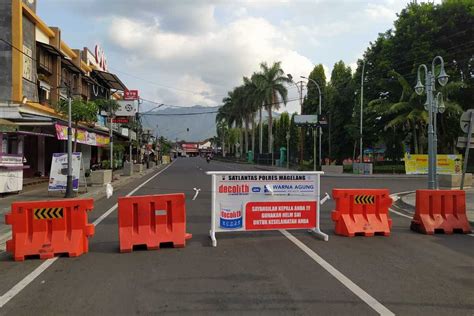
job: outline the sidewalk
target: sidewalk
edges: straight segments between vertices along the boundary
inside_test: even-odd
[[[465,188],[466,194],[466,208],[468,220],[472,223],[474,223],[474,188],[467,188],[466,190]],[[415,192],[411,192],[406,194],[401,194],[399,195],[401,202],[405,204],[409,208],[410,212],[414,212],[415,211],[416,203],[416,194]]]
[[[344,173],[340,174],[332,173],[324,173],[323,177],[328,177],[357,178],[357,177],[361,178],[384,179],[390,178],[391,179],[395,178],[402,179],[427,179],[427,175],[417,175],[395,174],[382,174],[384,173],[379,174],[365,175],[360,174]],[[282,167],[271,166],[254,164],[252,165],[257,169],[265,171],[289,171],[287,170],[297,171],[293,169],[289,169]]]
[[[9,213],[11,203],[17,201],[28,201],[43,200],[60,199],[64,198],[64,192],[48,192],[48,183],[42,183],[37,185],[26,187],[20,194],[10,194],[0,198],[0,245],[2,244],[3,240],[9,237],[10,226],[4,224],[4,214]],[[135,173],[131,176],[122,176],[122,171],[114,172],[114,179],[118,179],[112,182],[112,186],[114,187],[114,191],[120,187],[135,180],[162,168],[167,165],[159,165],[153,168],[146,169],[141,173]],[[87,192],[80,193],[73,198],[88,198],[99,199],[106,196],[105,186],[88,186]],[[86,190],[82,186],[80,190]]]

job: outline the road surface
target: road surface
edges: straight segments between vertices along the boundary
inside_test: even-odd
[[[322,207],[321,229],[330,235],[327,243],[303,231],[283,231],[218,234],[218,248],[211,247],[208,232],[210,225],[211,193],[211,178],[204,173],[209,170],[255,170],[253,166],[232,164],[214,161],[209,164],[202,158],[180,158],[159,174],[152,174],[123,187],[115,192],[113,198],[95,201],[95,210],[89,215],[91,221],[97,223],[95,236],[90,240],[90,252],[77,258],[61,258],[45,261],[33,259],[14,263],[9,254],[0,253],[0,315],[123,315],[146,314],[197,314],[348,315],[474,315],[474,237],[467,235],[445,235],[427,236],[409,231],[409,217],[392,213],[393,227],[391,237],[365,237],[347,238],[334,235],[330,212],[334,205],[331,200]],[[117,196],[131,193],[135,195],[186,192],[188,231],[194,235],[182,249],[165,248],[155,251],[141,250],[126,254],[118,253],[117,213],[114,207]],[[332,188],[366,187],[387,188],[393,193],[426,187],[423,179],[376,179],[352,177],[322,177],[321,192],[331,192]],[[195,201],[191,200],[194,194],[193,188],[200,188],[201,192]]]

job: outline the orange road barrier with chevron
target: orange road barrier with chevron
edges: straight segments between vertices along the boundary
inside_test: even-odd
[[[416,210],[410,228],[415,231],[426,234],[432,234],[440,232],[447,234],[452,234],[453,232],[466,233],[471,233],[471,228],[466,213],[466,195],[464,190],[416,190]]]
[[[332,194],[336,204],[335,210],[332,211],[331,217],[335,224],[335,233],[339,235],[352,237],[357,235],[368,236],[373,236],[377,234],[389,236],[392,224],[392,220],[389,217],[389,208],[392,204],[392,200],[387,189],[333,189]]]
[[[26,256],[38,256],[42,259],[47,259],[62,254],[67,254],[71,257],[75,257],[88,252],[88,238],[94,235],[94,225],[88,223],[87,212],[93,210],[93,199],[67,199],[61,200],[18,202],[12,203],[11,208],[11,213],[5,214],[5,223],[12,226],[12,239],[7,242],[6,247],[7,251],[12,253],[15,261],[24,261]]]
[[[185,195],[181,193],[177,194],[119,197],[118,202],[118,216],[119,234],[120,252],[131,252],[134,246],[144,245],[149,249],[159,249],[161,243],[173,243],[173,246],[177,248],[185,247],[186,240],[192,238],[191,234],[186,233],[186,222]]]

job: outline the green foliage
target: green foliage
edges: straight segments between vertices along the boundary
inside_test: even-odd
[[[120,106],[116,100],[112,99],[98,99],[94,101],[96,104],[99,110],[100,111],[104,111],[110,113],[115,113],[120,107]]]
[[[330,122],[331,138],[329,138],[329,133],[327,133],[328,145],[327,157],[332,160],[337,159],[340,163],[344,159],[353,155],[353,140],[357,138],[357,135],[351,135],[348,127],[352,119],[353,107],[353,101],[355,88],[351,72],[350,67],[346,66],[343,61],[339,61],[334,65],[331,76],[331,80],[327,89],[327,103],[326,108]]]
[[[430,69],[433,58],[438,55],[443,56],[446,66],[446,70],[450,76],[448,86],[442,87],[436,82],[436,92],[443,92],[446,112],[437,115],[438,135],[438,153],[456,153],[455,140],[462,134],[459,128],[459,117],[462,111],[472,107],[472,100],[474,100],[474,81],[468,72],[473,71],[474,61],[469,61],[472,57],[472,31],[474,27],[474,2],[467,0],[449,0],[437,5],[430,3],[410,3],[400,13],[394,24],[394,29],[380,34],[376,41],[370,44],[364,55],[366,62],[365,75],[367,79],[364,85],[364,141],[367,146],[385,145],[388,151],[393,145],[390,140],[395,140],[396,148],[406,147],[416,154],[426,152],[428,114],[424,107],[426,96],[417,96],[413,91],[418,66],[423,63]],[[359,84],[362,70],[362,62],[360,61],[354,78]],[[438,64],[434,73],[439,74],[440,68]],[[355,108],[355,115],[358,119],[360,114]],[[376,123],[373,118],[380,118]],[[381,91],[385,96],[381,97]]]
[[[76,125],[80,122],[93,123],[97,121],[98,108],[95,102],[89,101],[85,101],[81,99],[73,99],[71,103],[71,119]],[[58,103],[57,108],[58,112],[68,117],[68,100],[62,100]]]
[[[169,155],[171,151],[172,147],[172,143],[162,136],[159,138],[159,142],[162,156],[163,155]]]

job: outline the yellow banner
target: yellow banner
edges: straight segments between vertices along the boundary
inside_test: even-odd
[[[455,155],[437,154],[437,174],[450,174],[461,173],[462,169],[462,155]],[[428,174],[428,155],[407,154],[406,152],[405,157],[405,166],[406,174]]]

